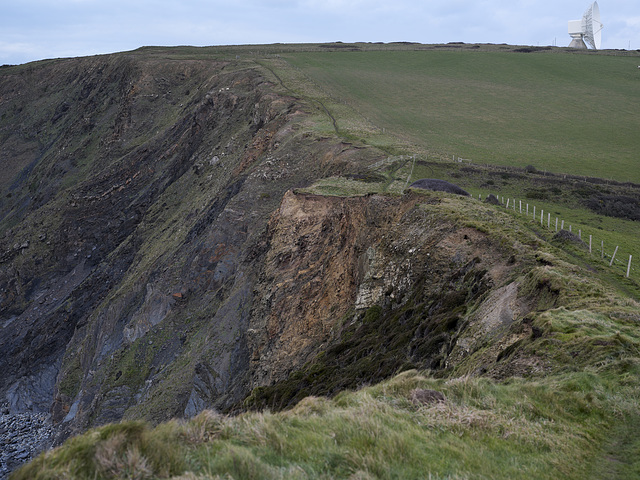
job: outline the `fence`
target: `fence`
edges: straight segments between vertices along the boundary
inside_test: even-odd
[[[546,223],[546,228],[550,230],[555,229],[555,233],[565,229],[565,220],[557,218],[552,222],[551,213],[547,212],[545,216],[544,209],[539,209],[537,214],[537,206],[527,203],[523,204],[522,200],[507,198],[505,203],[504,196],[494,195],[505,208],[524,215],[529,216],[531,209],[531,216],[533,221],[537,223],[539,218],[540,225],[544,228]],[[630,272],[636,272],[635,268],[632,268],[632,261],[633,257],[630,253],[627,260],[626,256],[618,255],[619,246],[617,244],[611,255],[607,254],[605,250],[604,240],[600,240],[600,256],[603,261],[608,261],[610,266],[617,265],[626,269],[626,278],[630,277]],[[593,235],[589,233],[589,239],[588,246],[590,255],[594,253],[593,247],[594,243]],[[578,229],[577,235],[580,240],[584,242],[582,229]],[[572,233],[572,225],[568,223],[568,232]],[[479,193],[479,201],[483,196]]]
[[[527,168],[480,164],[483,166],[497,170],[502,170],[506,172],[523,172],[533,173],[545,176],[560,176],[564,179],[577,180],[595,184],[600,183],[638,186],[629,182],[618,182],[611,179],[603,179],[578,175],[556,174],[549,172],[536,170],[533,172],[529,172]],[[629,278],[631,273],[637,271],[632,266],[633,255],[629,253],[628,260],[624,254],[624,259],[620,261],[621,255],[617,255],[619,247],[617,244],[612,254],[608,255],[604,249],[604,240],[601,240],[600,249],[600,256],[603,261],[609,260],[609,267],[615,264],[624,268],[626,272],[625,277]],[[518,208],[516,209],[516,199],[507,198],[506,205],[503,198],[505,197],[495,196],[507,209],[511,208],[529,216],[530,207],[528,203],[525,204],[523,213],[523,205],[522,200],[518,200]],[[452,154],[451,159],[454,163],[465,163],[473,166],[474,162],[470,159],[466,159]],[[553,225],[554,231],[564,230],[565,220],[560,219],[560,230],[558,224],[559,220],[556,216]],[[552,229],[551,214],[547,211],[546,224],[547,229]],[[593,235],[589,234],[589,253],[593,255]],[[536,205],[531,205],[532,217],[537,223]],[[543,228],[545,221],[543,208],[540,211],[540,223]],[[582,232],[579,228],[578,233],[579,240],[582,240]],[[568,231],[572,233],[572,225],[568,224]]]

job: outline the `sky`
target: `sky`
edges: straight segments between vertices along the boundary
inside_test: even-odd
[[[83,56],[132,50],[142,46],[157,45],[161,46],[190,45],[198,46],[281,43],[358,42],[381,42],[408,41],[424,43],[499,43],[540,46],[550,45],[567,46],[571,40],[567,32],[567,20],[579,20],[590,4],[588,0],[346,0],[12,0],[0,0],[0,64],[20,64],[41,59]],[[600,0],[599,5],[603,25],[602,49],[640,49],[640,0]]]

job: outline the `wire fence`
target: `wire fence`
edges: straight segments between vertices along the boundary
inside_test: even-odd
[[[632,265],[633,255],[619,251],[619,245],[605,245],[604,239],[598,239],[594,238],[593,234],[588,234],[580,228],[574,229],[572,224],[559,217],[554,215],[537,206],[518,199],[506,197],[492,194],[504,208],[530,217],[533,222],[548,230],[558,232],[564,231],[574,235],[588,247],[590,254],[597,258],[599,256],[602,261],[619,268],[624,272],[625,277],[629,278],[633,274],[634,278],[637,278],[637,269]],[[479,194],[479,200],[482,200],[482,194]]]

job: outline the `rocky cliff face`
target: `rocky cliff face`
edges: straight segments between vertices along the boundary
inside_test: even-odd
[[[460,224],[438,207],[442,197],[373,195],[350,198],[316,196],[295,192],[319,177],[362,170],[381,155],[373,150],[356,149],[334,138],[318,138],[303,123],[311,107],[279,92],[263,69],[251,63],[159,58],[138,54],[122,54],[0,70],[0,154],[2,165],[0,215],[0,394],[11,412],[51,412],[61,438],[96,425],[125,418],[144,418],[154,421],[194,414],[207,407],[222,410],[239,405],[254,389],[286,381],[324,352],[332,350],[337,365],[373,358],[380,343],[373,343],[352,361],[342,355],[353,337],[389,339],[379,363],[369,362],[374,373],[350,377],[326,394],[394,373],[405,364],[435,369],[447,368],[480,348],[468,331],[494,334],[525,316],[530,300],[508,281],[519,266],[512,248],[499,245],[486,234]],[[501,287],[497,308],[482,304],[492,287]],[[522,330],[503,341],[503,348],[529,332]]]
[[[260,68],[222,62],[157,59],[148,56],[116,55],[4,69],[0,78],[1,111],[0,150],[3,167],[1,204],[0,325],[0,394],[7,399],[11,412],[52,411],[54,420],[71,432],[125,416],[141,415],[154,419],[194,413],[206,406],[221,408],[247,393],[242,378],[250,364],[244,340],[258,268],[254,257],[270,217],[285,192],[323,174],[356,168],[355,156],[347,145],[306,135],[299,126],[306,107],[291,98],[276,94]]]
[[[537,359],[519,355],[508,362],[498,361],[505,350],[533,334],[527,319],[541,293],[538,286],[523,289],[523,273],[537,268],[532,262],[534,250],[529,246],[502,242],[499,238],[458,221],[441,195],[406,194],[402,196],[376,195],[346,198],[287,193],[269,225],[262,269],[257,281],[247,333],[247,347],[251,354],[250,381],[254,389],[244,407],[277,409],[290,406],[307,395],[333,395],[344,389],[377,382],[403,369],[418,368],[441,374],[457,368],[468,373],[481,373],[500,378],[543,371],[545,365]],[[481,216],[493,216],[491,207],[479,207]]]

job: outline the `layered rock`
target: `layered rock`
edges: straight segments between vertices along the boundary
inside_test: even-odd
[[[7,400],[11,414],[50,412],[61,439],[92,426],[131,417],[160,421],[174,416],[193,415],[205,407],[223,409],[243,398],[248,390],[249,355],[245,337],[261,265],[259,261],[269,218],[288,189],[306,185],[321,175],[356,170],[377,158],[375,152],[357,151],[337,140],[312,136],[301,127],[307,107],[293,98],[276,93],[266,71],[255,64],[245,65],[203,60],[174,60],[134,54],[51,62],[22,69],[7,69],[0,78],[0,94],[3,98],[0,127],[0,156],[8,166],[1,179],[3,191],[0,209],[0,319],[0,395]]]

